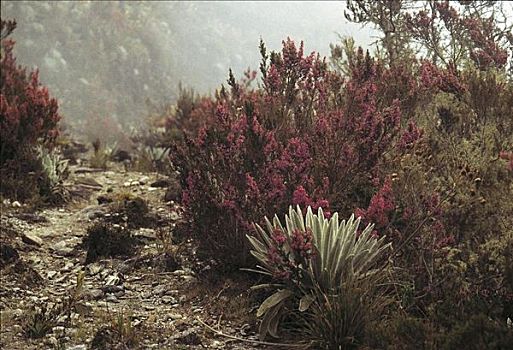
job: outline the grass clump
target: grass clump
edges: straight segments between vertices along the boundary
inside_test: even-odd
[[[91,343],[90,347],[92,350],[131,349],[137,349],[140,341],[140,335],[132,325],[129,315],[125,314],[123,311],[119,311],[110,321],[107,325],[100,327],[96,333]]]

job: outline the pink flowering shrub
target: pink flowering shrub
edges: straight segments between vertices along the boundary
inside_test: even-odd
[[[2,18],[1,23],[0,99],[0,165],[19,156],[21,151],[35,144],[40,141],[47,144],[51,143],[56,137],[58,133],[57,123],[60,119],[57,101],[49,96],[48,89],[39,83],[38,71],[27,73],[26,69],[17,65],[13,52],[15,42],[7,38],[16,27],[16,21],[4,21]]]
[[[262,88],[252,89],[249,84],[236,82],[231,73],[229,81],[229,90],[223,87],[210,102],[205,101],[194,109],[195,115],[202,115],[204,124],[195,131],[187,132],[184,141],[176,146],[171,159],[180,173],[183,190],[182,204],[187,208],[186,214],[191,224],[190,232],[197,237],[203,249],[230,266],[243,266],[248,264],[249,250],[243,236],[251,231],[251,222],[259,222],[263,217],[278,213],[284,213],[289,205],[311,206],[314,210],[321,206],[328,215],[332,208],[350,214],[356,206],[367,205],[373,185],[369,175],[380,176],[380,164],[386,152],[401,147],[406,150],[420,138],[422,131],[412,124],[401,132],[401,120],[411,117],[402,115],[401,108],[412,109],[418,98],[412,95],[406,101],[381,82],[395,74],[361,50],[356,52],[349,78],[327,68],[327,64],[317,54],[304,55],[302,44],[297,48],[292,40],[284,41],[282,53],[268,53],[262,43]],[[420,83],[409,73],[411,84],[420,90]]]
[[[39,82],[38,71],[28,72],[24,67],[17,65],[13,51],[15,42],[8,38],[16,26],[16,22],[0,19],[1,38],[0,57],[0,177],[2,181],[0,188],[1,194],[11,198],[24,201],[28,199],[52,201],[65,198],[52,189],[52,183],[49,179],[35,151],[35,146],[51,147],[59,133],[58,124],[60,118],[57,101],[49,95],[48,89]]]

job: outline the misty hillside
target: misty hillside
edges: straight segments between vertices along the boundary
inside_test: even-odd
[[[147,111],[146,100],[150,100],[157,104],[177,100],[178,83],[202,93],[212,92],[225,82],[230,68],[240,76],[248,67],[257,71],[260,59],[258,45],[261,37],[271,49],[279,49],[282,41],[288,37],[299,41],[304,39],[306,51],[318,51],[323,55],[329,55],[329,43],[338,41],[337,34],[354,36],[366,45],[370,40],[367,30],[364,35],[355,24],[348,24],[343,15],[343,2],[277,2],[269,3],[247,2],[141,2],[125,1],[97,2],[27,2],[2,1],[2,17],[18,19],[19,28],[12,37],[19,41],[16,51],[19,62],[30,67],[39,67],[41,81],[48,85],[59,100],[62,113],[71,120],[88,118],[90,114],[113,115],[121,121],[135,122]]]

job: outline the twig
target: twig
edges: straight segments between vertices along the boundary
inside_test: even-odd
[[[242,338],[226,334],[213,328],[204,322],[198,317],[196,317],[199,323],[200,323],[205,327],[214,333],[221,336],[229,338],[234,340],[262,345],[274,346],[293,347],[304,347],[306,344],[281,343],[277,343],[260,341]]]

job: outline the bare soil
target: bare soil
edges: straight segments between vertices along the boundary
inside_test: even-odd
[[[200,262],[196,257],[193,243],[184,239],[179,243],[172,236],[175,225],[181,220],[179,204],[162,201],[166,189],[149,186],[163,176],[154,173],[148,174],[124,171],[121,167],[108,171],[102,171],[73,167],[66,186],[71,192],[73,200],[61,207],[44,209],[33,212],[26,207],[6,202],[2,204],[0,282],[1,339],[0,349],[64,349],[71,350],[94,349],[268,349],[273,347],[257,344],[255,310],[258,304],[248,291],[250,282],[243,273],[228,276],[214,273],[208,262]],[[109,203],[98,204],[105,198],[141,197],[148,204],[150,219],[148,227],[126,229],[138,240],[132,256],[101,257],[86,264],[87,248],[83,242],[88,228],[96,222],[108,221],[111,217]],[[29,337],[31,327],[49,327],[46,335],[36,339]],[[33,311],[38,307],[45,307],[49,310],[56,310],[52,316],[43,317],[44,313]],[[80,273],[84,276],[83,286],[72,300]],[[225,335],[216,334],[213,329]]]

